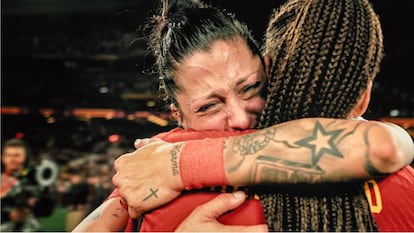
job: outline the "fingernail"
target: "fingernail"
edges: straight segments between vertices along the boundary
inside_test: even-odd
[[[140,143],[141,141],[141,139],[136,139],[134,143],[134,145],[136,145]]]
[[[246,195],[243,191],[236,191],[238,192],[233,192],[234,197],[237,199],[243,199],[247,196]]]

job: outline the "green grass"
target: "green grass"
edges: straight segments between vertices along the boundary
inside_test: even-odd
[[[50,216],[46,217],[38,218],[39,221],[41,225],[42,230],[45,232],[63,232],[65,231],[66,221],[67,209],[66,207],[56,206],[53,212]]]

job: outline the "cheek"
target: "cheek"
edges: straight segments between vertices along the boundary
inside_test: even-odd
[[[263,111],[265,104],[265,99],[262,99],[264,98],[258,96],[250,99],[246,101],[246,105],[245,105],[247,110],[252,112],[256,112],[259,113]]]

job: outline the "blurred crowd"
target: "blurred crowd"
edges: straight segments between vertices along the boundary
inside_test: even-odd
[[[21,115],[19,116],[7,116],[2,119],[9,124],[3,124],[2,132],[3,136],[2,144],[2,226],[1,231],[43,231],[42,225],[35,220],[39,218],[50,217],[58,206],[66,211],[65,222],[55,223],[65,226],[65,231],[70,231],[88,214],[100,204],[113,190],[112,177],[114,173],[113,164],[114,160],[120,155],[133,150],[133,141],[137,138],[149,137],[158,132],[168,130],[168,127],[160,127],[148,122],[140,122],[123,119],[93,119],[85,120],[69,118],[57,118],[57,123],[47,123],[45,118],[31,115]],[[16,168],[8,169],[3,160],[7,157],[4,150],[9,139],[15,140],[21,138],[30,153],[18,162],[13,162]],[[18,193],[22,190],[29,190],[30,196],[38,199],[48,197],[47,203],[38,201],[39,207],[25,203],[21,205],[11,202],[6,206],[4,197],[8,196],[14,198],[13,193]],[[33,223],[25,228],[21,219],[16,220],[17,224],[4,224],[11,220],[11,210],[22,206],[31,212]],[[11,153],[12,158],[26,152],[17,150]],[[10,179],[9,187],[3,187],[6,183],[3,179]],[[42,169],[40,179],[36,174]],[[39,190],[34,194],[31,190]],[[15,191],[10,191],[12,186]],[[43,210],[39,213],[36,209]],[[24,196],[24,200],[29,199]]]

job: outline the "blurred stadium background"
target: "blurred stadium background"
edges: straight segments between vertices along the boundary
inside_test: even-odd
[[[28,142],[37,160],[52,159],[59,165],[59,177],[56,183],[58,205],[51,216],[40,219],[45,231],[69,231],[71,226],[66,220],[71,209],[80,204],[90,209],[97,205],[112,188],[110,179],[113,173],[112,162],[120,154],[133,150],[133,143],[136,138],[149,137],[159,132],[169,130],[175,126],[169,117],[168,111],[158,97],[158,77],[151,72],[151,66],[154,60],[147,52],[146,42],[143,37],[143,22],[154,14],[155,0],[2,0],[1,37],[1,132],[2,140],[15,137],[22,138]],[[408,35],[413,21],[414,2],[409,0],[382,1],[371,0],[382,21],[386,54],[380,74],[377,78],[371,104],[365,118],[390,121],[400,124],[414,137],[414,98],[412,82],[414,62],[414,38]],[[254,1],[226,0],[208,0],[208,2],[227,8],[251,27],[257,40],[261,40],[267,16],[271,9],[283,1],[266,0]],[[87,184],[88,194],[71,193],[79,182]],[[70,196],[85,195],[83,203],[77,203]]]

